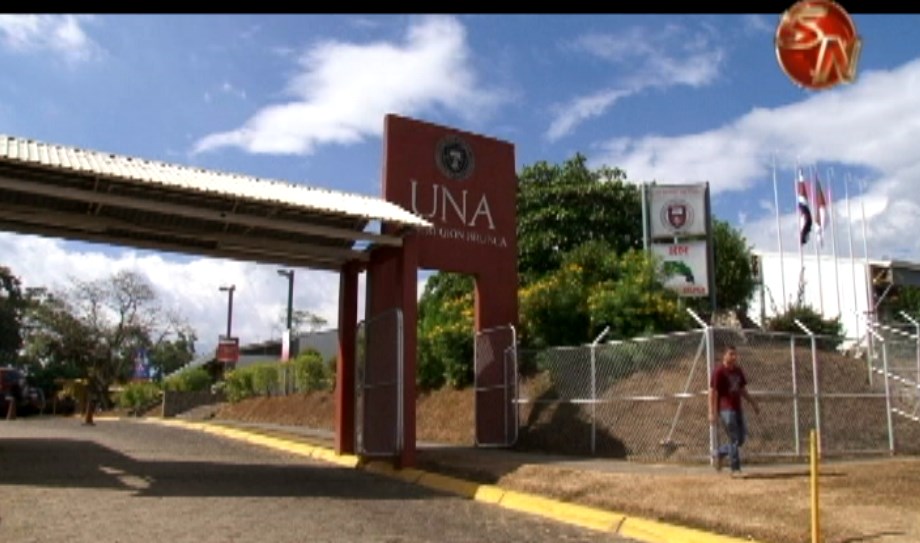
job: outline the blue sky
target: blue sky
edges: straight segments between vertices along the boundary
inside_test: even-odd
[[[0,134],[379,196],[383,115],[393,112],[514,142],[518,168],[539,160],[560,162],[581,151],[594,167],[605,164],[625,169],[630,180],[666,183],[711,182],[714,214],[740,228],[754,248],[777,250],[771,164],[776,160],[784,248],[795,251],[796,227],[793,173],[795,163],[816,167],[836,202],[850,176],[852,221],[841,202],[834,210],[840,256],[849,255],[846,240],[850,227],[861,257],[864,209],[870,256],[917,260],[920,239],[908,234],[920,228],[920,152],[920,15],[852,15],[864,44],[856,83],[813,93],[795,86],[778,67],[772,39],[780,15],[591,15],[334,16],[330,15],[150,15],[126,16],[0,15]],[[245,343],[279,335],[287,285],[272,267],[1,233],[0,254],[27,285],[65,286],[69,277],[94,278],[125,267],[146,272],[168,303],[185,313],[202,338],[198,348],[210,348],[225,325],[226,298],[218,284],[235,283],[234,330]],[[294,304],[335,322],[338,290],[335,274],[297,269]]]

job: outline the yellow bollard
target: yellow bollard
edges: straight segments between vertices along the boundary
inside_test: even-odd
[[[812,543],[821,543],[820,529],[819,508],[818,461],[818,451],[816,431],[813,428],[810,433],[810,459],[811,503],[811,523]]]

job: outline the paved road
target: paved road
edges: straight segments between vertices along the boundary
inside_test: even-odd
[[[155,541],[207,543],[357,541],[404,542],[505,541],[552,542],[629,541],[439,493],[382,476],[316,462],[201,433],[127,421],[98,421],[95,427],[82,427],[77,419],[25,418],[14,421],[0,421],[0,540],[4,542],[130,543]]]

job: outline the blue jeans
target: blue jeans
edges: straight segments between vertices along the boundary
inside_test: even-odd
[[[732,471],[740,470],[741,466],[739,449],[743,446],[747,436],[747,428],[743,412],[731,410],[720,410],[720,417],[729,439],[728,443],[721,445],[718,449],[717,454],[721,457],[729,456],[730,460],[730,466]]]

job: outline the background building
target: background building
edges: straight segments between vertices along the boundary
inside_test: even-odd
[[[840,317],[846,337],[858,340],[865,335],[867,318],[875,318],[879,323],[904,325],[910,323],[897,312],[896,302],[904,286],[920,287],[920,264],[901,261],[839,258],[828,255],[785,253],[753,251],[754,267],[759,284],[749,309],[749,317],[761,324],[799,300],[827,318]]]

